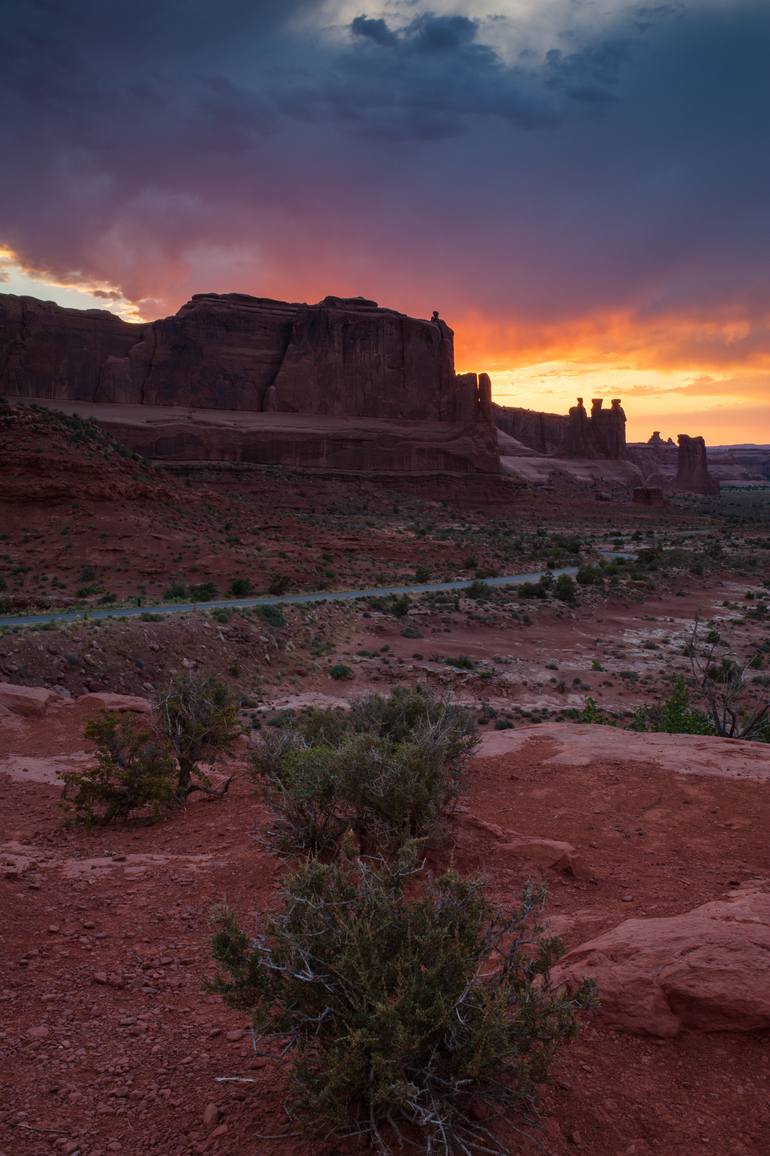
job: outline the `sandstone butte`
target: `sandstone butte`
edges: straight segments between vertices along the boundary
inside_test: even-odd
[[[488,375],[455,374],[452,330],[436,315],[431,321],[412,318],[362,298],[327,297],[316,305],[283,302],[237,294],[197,294],[173,316],[145,324],[128,323],[106,311],[67,309],[29,297],[0,295],[0,393],[10,397],[73,403],[74,411],[120,426],[120,439],[147,456],[169,460],[214,460],[357,471],[499,474],[499,465]]]
[[[580,397],[566,416],[492,404],[489,375],[455,372],[453,332],[435,312],[431,320],[415,319],[366,299],[328,296],[314,306],[235,294],[197,294],[173,316],[147,323],[129,323],[105,310],[76,310],[28,297],[0,294],[0,395],[44,403],[99,422],[119,440],[141,455],[187,468],[215,463],[238,463],[412,479],[439,478],[437,497],[447,475],[462,480],[464,492],[475,486],[478,496],[508,498],[502,479],[549,485],[555,471],[572,483],[615,486],[619,498],[650,487],[705,493],[718,492],[718,483],[709,473],[704,439],[680,435],[678,450],[654,439],[647,445],[626,446],[626,417],[618,398],[606,409],[601,398],[592,399],[590,413]]]

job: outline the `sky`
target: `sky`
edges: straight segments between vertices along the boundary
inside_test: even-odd
[[[174,312],[195,292],[241,292],[296,301],[360,294],[419,317],[437,309],[454,329],[458,370],[490,371],[496,401],[562,412],[579,396],[623,397],[632,439],[688,432],[715,443],[770,441],[770,8],[769,0],[678,0],[644,3],[609,0],[173,0],[3,0],[0,43],[0,291],[27,293],[75,306],[109,308],[127,318],[151,319]]]

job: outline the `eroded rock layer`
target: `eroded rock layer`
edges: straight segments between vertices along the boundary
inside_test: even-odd
[[[454,375],[453,334],[443,321],[414,319],[361,298],[326,298],[317,305],[293,304],[237,294],[194,296],[176,315],[144,325],[130,324],[105,311],[67,309],[31,298],[0,295],[0,390],[9,396],[152,405],[180,405],[198,408],[319,414],[329,416],[460,422],[473,421],[480,403],[475,375]]]

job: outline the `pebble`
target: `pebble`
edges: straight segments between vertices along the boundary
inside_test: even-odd
[[[213,1102],[206,1105],[203,1116],[204,1123],[207,1128],[213,1128],[220,1123],[222,1115],[220,1107]]]
[[[41,1040],[46,1039],[49,1035],[49,1028],[45,1025],[37,1025],[29,1028],[27,1032],[28,1039],[37,1040]]]

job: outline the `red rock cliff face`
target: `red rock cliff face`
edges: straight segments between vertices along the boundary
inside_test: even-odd
[[[440,320],[427,321],[411,318],[361,298],[343,299],[328,297],[317,305],[292,304],[234,294],[198,294],[175,315],[143,326],[129,324],[106,312],[65,309],[33,299],[0,295],[0,392],[13,396],[192,407],[463,423],[487,414],[475,375],[454,375],[453,332]]]
[[[0,295],[0,393],[18,397],[45,397],[88,401],[95,400],[104,386],[104,376],[111,359],[123,359],[141,337],[144,326],[128,324],[107,311],[67,309],[29,297]]]

